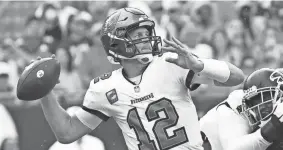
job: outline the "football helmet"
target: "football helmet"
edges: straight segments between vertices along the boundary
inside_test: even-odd
[[[159,43],[161,46],[161,36],[156,36],[155,29],[155,25],[154,21],[149,18],[144,12],[138,9],[134,8],[123,8],[117,10],[113,13],[107,17],[102,27],[101,34],[101,40],[109,61],[114,64],[119,64],[121,59],[136,59],[145,64],[150,62],[153,58],[153,56],[161,54],[161,50],[159,47]],[[149,36],[137,39],[132,40],[129,36],[129,32],[140,27],[146,28],[149,32]],[[147,43],[147,42],[151,44],[152,51],[148,52],[142,52],[137,48],[136,44],[143,43]]]
[[[244,85],[243,89],[245,93],[245,95],[242,100],[242,113],[248,120],[251,126],[260,125],[263,121],[267,121],[272,114],[278,103],[281,103],[281,99],[283,92],[282,90],[283,78],[282,70],[278,69],[274,70],[275,69],[264,68],[262,69],[257,70],[248,76],[244,83]]]

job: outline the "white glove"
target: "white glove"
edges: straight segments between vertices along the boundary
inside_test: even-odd
[[[274,113],[273,114],[277,117],[278,117],[279,120],[282,124],[283,120],[283,116],[282,118],[283,114],[283,103],[279,103],[276,107]]]

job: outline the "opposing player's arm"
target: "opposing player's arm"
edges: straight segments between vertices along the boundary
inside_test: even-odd
[[[237,67],[232,64],[228,62],[211,59],[200,59],[201,62],[203,62],[203,69],[196,73],[191,70],[190,72],[195,74],[192,79],[193,80],[185,84],[206,84],[220,86],[235,86],[241,84],[244,80],[245,77],[243,71]]]
[[[248,124],[248,122],[244,119],[241,116],[225,105],[220,105],[217,110],[218,120],[218,127],[219,139],[223,149],[232,150],[264,150],[271,144],[268,142],[261,136],[260,131],[257,131],[253,133],[251,133],[251,129]]]

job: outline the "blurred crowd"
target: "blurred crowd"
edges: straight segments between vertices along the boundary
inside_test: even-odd
[[[185,43],[191,48],[194,53],[200,57],[211,58],[229,61],[243,70],[246,75],[258,68],[268,67],[271,68],[283,67],[283,60],[279,58],[283,56],[282,34],[283,26],[283,2],[279,1],[258,1],[241,0],[237,1],[130,1],[88,1],[36,2],[36,6],[29,14],[21,14],[27,17],[16,19],[24,20],[22,32],[14,34],[12,29],[11,34],[2,36],[0,43],[0,104],[4,106],[21,108],[26,107],[38,107],[38,101],[30,102],[24,102],[16,99],[17,80],[27,64],[38,56],[47,57],[54,53],[61,64],[60,84],[55,87],[54,91],[58,97],[59,102],[66,108],[73,106],[77,106],[81,104],[85,93],[91,79],[101,74],[115,69],[119,67],[111,64],[107,61],[105,53],[100,42],[100,30],[106,17],[115,10],[124,7],[136,7],[148,14],[155,20],[156,26],[156,33],[164,39],[169,39],[173,36]],[[209,95],[209,99],[214,99],[219,102],[228,96],[229,90],[225,92],[221,91],[202,86],[193,95],[196,99],[201,95]],[[26,2],[8,2],[0,2],[0,17],[4,15],[7,8],[15,3],[21,5]],[[207,111],[199,107],[200,117]],[[205,102],[208,106],[205,109],[213,107],[209,104]],[[0,149],[2,144],[4,140],[0,139]]]

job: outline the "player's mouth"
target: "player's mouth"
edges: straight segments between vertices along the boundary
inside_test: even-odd
[[[145,46],[140,49],[140,53],[148,53],[152,51],[152,47],[149,45],[147,45]]]
[[[149,58],[142,58],[141,60],[144,62],[148,62],[149,60]]]

